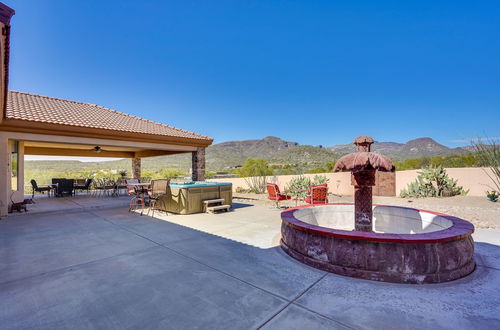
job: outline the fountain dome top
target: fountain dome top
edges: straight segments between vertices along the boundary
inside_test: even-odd
[[[391,172],[395,170],[393,162],[387,157],[377,153],[371,152],[371,145],[374,141],[370,136],[359,136],[353,142],[356,146],[356,152],[341,157],[336,163],[334,168],[334,172],[343,171],[350,171],[354,172],[373,169],[382,171]]]

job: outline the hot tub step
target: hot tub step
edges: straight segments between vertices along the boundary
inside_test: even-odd
[[[217,205],[219,206],[215,206],[207,207],[207,212],[212,213],[216,212],[214,211],[224,210],[229,211],[229,210],[231,206],[229,205]]]
[[[216,199],[204,200],[203,203],[208,205],[211,204],[217,203],[221,203],[225,201],[223,198],[218,198],[220,199]]]

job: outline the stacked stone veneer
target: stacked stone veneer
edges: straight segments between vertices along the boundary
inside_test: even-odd
[[[132,170],[133,178],[136,179],[140,179],[141,177],[141,158],[132,158]]]
[[[197,148],[197,150],[193,152],[192,153],[192,180],[195,181],[204,181],[205,179],[205,148]]]

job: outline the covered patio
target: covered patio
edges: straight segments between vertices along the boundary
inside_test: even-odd
[[[137,179],[141,177],[141,158],[186,153],[192,153],[192,181],[201,181],[205,180],[205,148],[212,143],[212,138],[134,116],[96,105],[20,92],[9,91],[3,119],[0,123],[0,158],[5,166],[0,177],[0,216],[6,216],[14,193],[21,194],[24,190],[24,155],[31,155],[94,157],[127,158],[131,160],[133,178]]]

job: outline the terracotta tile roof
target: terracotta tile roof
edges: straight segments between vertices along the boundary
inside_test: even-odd
[[[114,110],[93,104],[79,102],[43,96],[27,93],[15,91],[9,91],[6,112],[6,118],[36,122],[102,129],[129,132],[150,134],[162,136],[188,138],[200,140],[212,140],[212,138],[192,132],[127,114]]]

